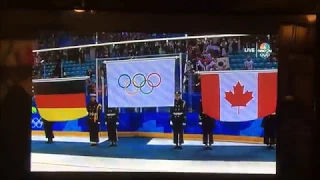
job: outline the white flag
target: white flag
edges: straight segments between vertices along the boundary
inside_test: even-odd
[[[107,74],[108,104],[109,107],[160,107],[173,106],[174,101],[175,83],[175,59],[163,59],[159,58],[159,60],[149,60],[145,59],[122,61],[113,61],[106,64]]]

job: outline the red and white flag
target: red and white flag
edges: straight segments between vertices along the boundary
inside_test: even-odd
[[[268,71],[255,71],[217,72],[213,74],[201,74],[201,86],[202,102],[204,113],[218,120],[228,122],[240,122],[253,120],[264,117],[275,112],[276,108],[277,94],[277,72],[272,70]]]

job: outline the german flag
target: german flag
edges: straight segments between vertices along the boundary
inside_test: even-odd
[[[88,77],[80,77],[78,78],[58,78],[33,80],[35,100],[40,116],[48,121],[55,121],[53,122],[75,120],[83,117],[87,115],[86,103],[85,88],[85,81]]]

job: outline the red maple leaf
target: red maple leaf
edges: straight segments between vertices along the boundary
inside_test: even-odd
[[[252,90],[250,93],[248,90],[245,92],[244,91],[244,86],[241,85],[239,81],[238,82],[234,87],[233,85],[234,92],[228,91],[230,92],[225,92],[225,98],[231,105],[231,107],[238,107],[238,113],[239,115],[239,110],[240,106],[241,106],[245,107],[253,98],[253,94]]]

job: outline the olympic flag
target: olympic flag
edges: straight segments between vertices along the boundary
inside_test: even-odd
[[[106,63],[107,75],[108,103],[108,107],[160,107],[173,106],[174,101],[175,83],[175,58],[169,59],[160,58],[157,60],[151,60],[145,59],[122,61],[111,61]]]

